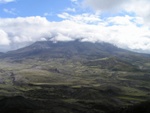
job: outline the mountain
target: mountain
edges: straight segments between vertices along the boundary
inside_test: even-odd
[[[0,52],[0,56],[1,55],[5,53]]]
[[[129,51],[124,49],[118,48],[118,47],[108,43],[100,42],[102,43],[82,42],[75,40],[77,41],[59,42],[55,43],[51,41],[39,41],[32,44],[26,47],[16,50],[7,52],[7,53],[0,55],[0,59],[9,59],[13,61],[14,62],[18,62],[23,61],[29,59],[35,59],[40,60],[47,61],[51,59],[64,59],[68,60],[69,59],[75,62],[75,61],[79,61],[83,64],[89,66],[99,66],[99,67],[104,69],[119,70],[125,69],[130,70],[138,70],[140,66],[144,69],[148,69],[150,65],[144,65],[145,63],[150,61],[149,55],[147,54],[142,54]]]
[[[122,49],[120,49],[110,44],[106,43],[98,43],[82,42],[76,41],[64,42],[60,42],[54,43],[50,41],[38,41],[40,42],[35,42],[35,43],[27,47],[23,48],[13,51],[11,51],[9,52],[4,55],[5,57],[20,58],[31,57],[35,56],[40,57],[48,57],[52,58],[65,57],[70,58],[68,57],[78,56],[83,57],[81,56],[88,57],[86,56],[97,57],[105,57],[105,56],[117,54],[118,51],[122,51]]]
[[[38,41],[26,47],[16,50],[1,54],[0,57],[0,106],[1,104],[0,111],[6,113],[11,111],[13,113],[23,112],[24,113],[51,113],[49,112],[58,113],[64,113],[124,113],[133,111],[133,113],[137,113],[137,108],[139,108],[138,112],[145,109],[147,113],[149,112],[149,108],[150,90],[150,58],[148,54],[143,54],[137,53],[122,49],[108,43],[96,43],[75,41],[65,42],[60,42],[54,43],[50,41]],[[146,104],[146,110],[144,107]]]
[[[8,52],[0,57],[2,58],[6,58],[19,59],[36,57],[41,58],[68,58],[77,57],[89,59],[101,58],[113,56],[122,57],[128,57],[138,55],[136,56],[140,57],[140,54],[128,51],[117,47],[108,43],[100,43],[82,42],[78,41],[60,42],[54,43],[50,41],[40,41],[33,43],[33,44],[23,48],[13,51]],[[143,54],[142,56],[147,56]]]

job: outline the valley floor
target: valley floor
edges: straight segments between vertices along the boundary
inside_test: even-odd
[[[47,62],[43,61],[30,59],[31,60],[12,62],[4,61],[0,61],[0,113],[50,113],[141,113],[141,109],[143,113],[149,113],[150,111],[150,75],[149,71],[136,70],[135,68],[130,65],[130,67],[123,68],[123,66],[127,66],[127,64],[123,62],[118,63],[119,65],[114,69],[111,65],[107,63],[107,59],[112,62],[116,62],[116,59],[110,58],[102,59],[98,59],[96,62],[98,61],[100,65],[95,64],[95,61],[86,62],[83,63],[69,60],[59,59],[52,59]]]

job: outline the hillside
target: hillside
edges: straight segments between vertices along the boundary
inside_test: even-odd
[[[150,106],[147,101],[149,101],[150,97],[150,70],[149,72],[150,64],[150,60],[149,55],[137,53],[122,49],[110,44],[106,43],[95,43],[74,41],[66,42],[59,42],[55,43],[48,41],[44,41],[40,42],[37,42],[29,46],[13,51],[5,53],[0,56],[0,104],[0,111],[5,113],[9,112],[16,113],[20,112],[27,113],[29,112],[34,113],[66,113],[70,112],[75,113],[108,113],[121,112],[125,113],[129,110],[132,110],[132,106],[136,112],[136,106],[140,105],[142,110],[143,108],[142,102],[145,102],[147,106]]]
[[[5,53],[0,52],[0,56],[1,55]]]
[[[59,57],[57,58],[65,57],[69,58],[74,56],[78,56],[88,58],[88,57],[90,58],[94,57],[95,58],[100,58],[110,56],[116,56],[122,54],[120,55],[126,54],[130,54],[131,52],[122,49],[108,43],[97,43],[85,42],[81,42],[77,40],[78,41],[60,42],[54,43],[50,41],[42,41],[36,42],[29,46],[13,51],[11,51],[5,54],[3,57],[18,58],[23,59],[21,58],[32,57],[41,57],[54,58]]]

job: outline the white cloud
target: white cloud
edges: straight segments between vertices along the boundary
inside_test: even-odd
[[[79,0],[71,0],[71,2],[77,2]]]
[[[137,16],[138,16],[142,17],[145,21],[145,23],[149,22],[150,18],[150,0],[82,0],[84,1],[83,4],[87,7],[89,7],[95,10],[95,11],[108,12],[109,12],[109,13],[114,11],[116,12],[120,12],[125,11],[127,13],[132,13],[136,15]]]
[[[52,16],[54,14],[50,13],[47,13],[47,12],[42,15],[46,17],[48,16]]]
[[[67,13],[61,13],[63,14],[58,14],[58,18],[59,17],[63,19],[67,19],[66,20],[68,19],[72,21],[74,21],[80,23],[90,23],[88,24],[93,23],[97,23],[101,21],[101,18],[100,20],[99,15],[97,15],[85,13],[78,15],[71,15]]]
[[[0,0],[0,3],[4,3],[13,2],[16,0]]]
[[[34,42],[40,40],[44,40],[44,38],[51,38],[51,40],[56,41],[67,41],[76,39],[80,39],[83,41],[101,42],[102,41],[112,43],[120,47],[124,48],[133,49],[137,49],[141,50],[150,51],[150,31],[148,27],[144,26],[138,26],[139,23],[142,24],[143,20],[141,17],[123,16],[110,17],[105,20],[105,21],[101,19],[98,15],[94,14],[88,14],[74,15],[74,16],[67,13],[63,13],[61,14],[57,15],[65,20],[58,22],[51,22],[46,19],[46,18],[38,16],[36,17],[28,17],[24,18],[22,17],[14,18],[0,19],[0,32],[1,38],[0,43],[0,47],[4,45],[10,45],[12,48],[12,45],[20,45],[18,44],[24,45],[30,42]]]
[[[150,18],[150,0],[131,0],[131,2],[127,4],[124,5],[124,9],[129,12],[134,12],[136,15],[144,18],[146,22],[149,22]]]
[[[76,9],[74,8],[68,8],[66,9],[65,10],[65,11],[70,12],[76,12]]]
[[[130,0],[85,0],[83,1],[84,5],[87,5],[85,6],[90,7],[96,10],[106,11],[110,10],[109,11],[120,8],[120,6],[129,1]]]
[[[2,30],[0,28],[0,34],[1,40],[0,41],[0,45],[9,45],[10,43],[10,41],[8,37],[7,33],[6,33]]]
[[[43,36],[44,33],[48,30],[49,30],[48,26],[49,22],[45,19],[47,18],[38,17],[39,16],[35,17],[31,17],[21,18],[22,17],[14,18],[0,19],[1,23],[0,24],[0,28],[7,33],[8,36],[11,41],[12,42],[16,42],[18,43],[23,42],[34,41],[38,40],[39,37]]]
[[[3,11],[6,13],[13,14],[11,15],[16,15],[15,10],[16,12],[15,8],[9,9],[4,8]]]
[[[126,15],[124,16],[119,16],[111,17],[107,18],[107,22],[108,24],[119,25],[129,26],[130,25],[138,25],[136,26],[140,25],[143,25],[144,24],[144,20],[142,18],[138,17],[133,17]]]

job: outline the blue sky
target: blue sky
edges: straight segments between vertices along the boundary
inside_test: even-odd
[[[35,42],[41,40],[45,40],[46,37],[51,38],[52,41],[68,41],[77,39],[81,39],[82,41],[101,42],[106,42],[111,43],[119,47],[136,51],[145,52],[150,52],[150,26],[149,22],[150,18],[150,0],[90,0],[0,0],[0,38],[1,36],[0,45],[0,51],[6,51],[19,48]]]
[[[73,3],[69,0],[16,0],[13,2],[0,4],[1,8],[0,13],[2,18],[12,18],[16,17],[20,16],[18,17],[36,16],[47,16],[48,19],[55,21],[58,19],[56,14],[63,12],[64,10],[68,8],[68,6],[72,7],[73,5]],[[8,12],[6,11],[4,10],[8,10]]]

